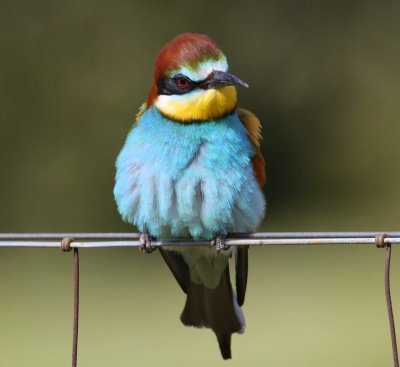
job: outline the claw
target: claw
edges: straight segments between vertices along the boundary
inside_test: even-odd
[[[152,246],[152,237],[149,233],[145,232],[143,234],[142,232],[139,239],[140,247],[140,251],[144,253],[148,254],[156,250],[156,247]]]
[[[231,247],[225,244],[225,240],[226,236],[224,235],[217,235],[211,242],[211,247],[214,246],[215,246],[217,254],[219,255],[222,251],[226,251]]]

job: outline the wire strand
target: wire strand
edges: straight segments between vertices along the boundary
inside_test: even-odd
[[[74,291],[73,314],[73,332],[72,353],[72,367],[77,367],[77,361],[78,339],[79,313],[79,250],[75,248],[73,254],[74,252]]]
[[[395,326],[393,311],[391,296],[390,277],[391,255],[391,245],[390,243],[386,245],[385,273],[385,291],[387,306],[389,321],[391,339],[393,356],[394,363],[394,367],[399,367],[399,363],[397,345]]]
[[[373,245],[375,242],[375,237],[383,232],[261,232],[257,233],[229,233],[224,242],[228,246],[254,246],[277,245]],[[69,244],[73,248],[127,247],[140,247],[139,237],[140,233],[40,233],[36,234],[32,233],[4,233],[0,235],[0,247],[59,247],[59,243],[65,238],[71,238],[75,239]],[[151,245],[155,247],[168,246],[186,246],[190,245],[205,246],[209,246],[211,241],[205,240],[183,239],[176,239],[172,240],[154,240]],[[384,232],[387,236],[383,239],[385,243],[400,244],[400,232]]]
[[[266,239],[302,239],[307,238],[311,239],[326,238],[373,238],[380,233],[385,233],[389,237],[400,237],[400,231],[365,231],[363,232],[263,232],[241,233],[231,233],[227,235],[227,239],[232,238]],[[77,240],[93,241],[96,240],[100,241],[111,240],[130,240],[139,239],[141,233],[115,233],[111,232],[109,233],[0,233],[0,241],[10,241],[14,240],[18,241],[23,240],[30,241],[47,240],[45,241],[55,240],[60,241],[64,238],[73,238]]]

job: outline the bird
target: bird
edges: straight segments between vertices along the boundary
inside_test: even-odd
[[[137,227],[141,234],[139,240],[142,252],[151,253],[156,247],[151,244],[153,240],[184,239],[205,240],[210,241],[210,246],[180,246],[158,247],[161,254],[186,297],[186,302],[180,318],[184,325],[209,328],[215,333],[223,359],[232,359],[231,346],[232,333],[244,333],[245,323],[241,307],[244,302],[247,285],[248,269],[248,246],[227,246],[224,241],[229,232],[253,232],[261,223],[265,215],[266,203],[263,188],[266,182],[265,161],[261,152],[261,122],[253,113],[237,106],[237,87],[247,88],[248,84],[228,71],[227,58],[215,41],[205,34],[185,33],[176,36],[160,50],[156,58],[152,85],[146,101],[140,108],[116,161],[114,195],[118,210],[124,221]],[[236,292],[232,287],[229,271],[229,262],[233,258],[236,274]]]

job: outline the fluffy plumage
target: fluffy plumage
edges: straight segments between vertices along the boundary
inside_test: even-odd
[[[265,173],[264,160],[260,152],[261,126],[257,117],[248,111],[236,108],[236,90],[232,83],[247,86],[242,81],[228,73],[226,58],[213,40],[206,36],[189,34],[184,34],[177,37],[161,50],[156,61],[153,84],[147,103],[140,108],[137,118],[118,157],[116,165],[117,169],[114,193],[118,209],[124,220],[160,239],[181,238],[211,239],[223,233],[254,231],[264,216],[265,202],[261,188],[265,183]],[[231,358],[231,333],[243,331],[245,326],[243,314],[240,308],[244,301],[247,281],[247,248],[233,248],[221,255],[216,255],[215,248],[189,246],[159,249],[162,255],[182,289],[188,297],[180,319],[185,325],[210,328],[215,332],[223,358]],[[229,276],[229,257],[233,254],[236,258],[236,295],[232,288]],[[193,81],[192,89],[180,92],[178,81],[180,77]],[[213,71],[218,71],[218,78],[226,76],[225,80],[209,79],[216,75]]]
[[[185,125],[173,122],[164,117],[156,108],[152,107],[143,114],[129,134],[117,161],[117,174],[114,192],[119,211],[124,220],[137,226],[140,231],[149,231],[152,235],[160,238],[187,237],[211,239],[217,235],[235,231],[247,231],[256,229],[264,213],[264,201],[263,196],[252,171],[251,159],[255,154],[255,148],[247,137],[247,132],[235,112],[220,121],[210,121],[203,123]]]

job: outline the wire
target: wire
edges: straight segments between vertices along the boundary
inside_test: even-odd
[[[371,245],[375,244],[375,236],[380,233],[386,233],[385,243],[400,244],[400,232],[381,232],[270,232],[248,233],[231,233],[226,237],[225,244],[228,246],[254,246],[277,245]],[[139,239],[140,233],[4,233],[0,235],[0,247],[60,247],[60,241],[64,238],[71,238],[75,239],[71,243],[72,248],[128,247],[140,247]],[[154,240],[151,245],[156,247],[165,246],[186,246],[191,245],[206,246],[210,246],[210,241],[206,240],[182,239],[174,240]]]
[[[294,245],[375,245],[379,248],[386,247],[385,270],[385,291],[389,321],[394,367],[399,367],[397,343],[391,296],[390,281],[391,245],[400,243],[400,232],[382,232],[270,232],[248,233],[234,233],[228,234],[225,240],[225,245],[232,246]],[[50,248],[57,247],[68,253],[73,249],[74,257],[74,296],[73,319],[72,367],[77,367],[78,331],[79,301],[79,255],[78,248],[123,247],[140,247],[139,239],[140,233],[4,233],[0,234],[0,247],[45,247]],[[158,247],[165,246],[185,246],[189,245],[210,246],[210,240],[177,239],[179,240],[152,241],[152,246]]]

